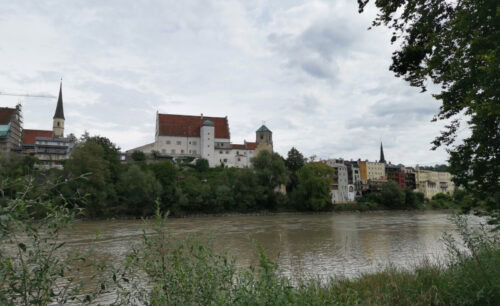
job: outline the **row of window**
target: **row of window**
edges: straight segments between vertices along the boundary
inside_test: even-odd
[[[197,150],[188,150],[188,153],[191,154],[197,154]],[[173,154],[177,154],[176,150],[174,149],[172,149],[170,153]],[[180,150],[180,154],[185,154],[185,150],[181,149],[183,150]],[[162,153],[166,153],[166,149],[162,149]]]
[[[197,141],[189,141],[188,144],[193,145],[197,145]],[[178,140],[177,142],[176,140],[176,145],[182,145],[182,141]],[[170,140],[166,140],[166,144],[171,144],[171,141]]]

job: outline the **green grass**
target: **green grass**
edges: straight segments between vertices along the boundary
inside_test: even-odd
[[[264,251],[257,246],[256,250],[260,255],[260,261],[256,266],[245,268],[237,268],[234,261],[225,254],[218,254],[197,240],[173,241],[164,229],[164,218],[155,225],[156,235],[144,236],[145,242],[135,249],[128,261],[129,265],[123,275],[128,274],[125,289],[119,292],[116,304],[189,305],[497,305],[500,300],[500,253],[497,235],[492,235],[486,231],[474,232],[466,223],[462,217],[456,220],[462,241],[458,242],[450,236],[445,237],[449,257],[446,263],[434,264],[427,261],[412,269],[402,269],[390,266],[379,272],[362,275],[355,279],[339,278],[324,281],[312,279],[295,282],[281,274],[277,265],[267,258]],[[141,270],[141,277],[133,277]],[[144,274],[150,282],[144,283]]]

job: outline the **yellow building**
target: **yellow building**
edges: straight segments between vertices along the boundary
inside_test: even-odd
[[[372,181],[381,181],[386,180],[385,171],[385,164],[383,163],[364,161],[359,161],[360,173],[361,179],[363,182]]]
[[[417,168],[416,171],[416,183],[417,191],[424,193],[425,198],[430,199],[434,196],[439,193],[446,193],[451,195],[455,191],[455,186],[452,180],[452,175],[447,172],[439,172],[427,170],[421,170]]]

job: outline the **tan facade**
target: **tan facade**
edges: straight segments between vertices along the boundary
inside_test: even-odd
[[[455,186],[452,180],[452,175],[447,172],[440,172],[425,170],[416,169],[416,183],[417,191],[424,193],[425,198],[430,199],[434,196],[439,193],[446,193],[451,195],[455,191]]]
[[[385,164],[383,163],[364,161],[360,161],[359,163],[361,180],[365,182],[369,180],[377,181],[381,181],[386,180],[385,171]]]

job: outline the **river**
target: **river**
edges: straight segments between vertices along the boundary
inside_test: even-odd
[[[173,237],[180,238],[190,235],[199,235],[204,239],[210,238],[216,250],[227,250],[236,257],[239,265],[245,265],[255,262],[257,257],[253,247],[258,244],[264,248],[272,259],[278,262],[283,273],[292,277],[321,277],[340,276],[353,277],[365,272],[372,272],[390,263],[395,266],[410,268],[426,257],[432,260],[443,259],[445,248],[442,238],[445,232],[454,233],[455,227],[449,218],[449,213],[431,211],[380,211],[360,213],[351,212],[320,214],[291,214],[264,216],[237,216],[174,218],[168,220],[168,226]],[[71,230],[66,233],[69,247],[83,247],[93,242],[100,255],[120,258],[129,250],[131,245],[140,241],[145,222],[138,220],[107,220],[105,221],[84,221],[76,222]],[[100,234],[95,240],[96,232]]]

